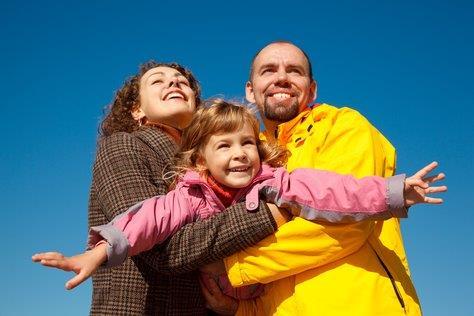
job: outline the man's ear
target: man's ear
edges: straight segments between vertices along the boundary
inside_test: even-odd
[[[255,103],[255,98],[254,94],[253,87],[252,83],[249,81],[247,81],[245,88],[246,96],[246,100],[251,103]]]
[[[312,102],[314,102],[316,100],[317,96],[317,84],[316,80],[312,80],[310,87],[310,89],[312,96]]]

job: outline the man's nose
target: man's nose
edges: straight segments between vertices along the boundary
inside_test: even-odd
[[[285,69],[279,69],[277,72],[277,82],[280,83],[288,83],[288,75]]]

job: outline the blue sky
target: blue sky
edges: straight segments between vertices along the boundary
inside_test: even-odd
[[[98,126],[103,109],[126,77],[134,73],[140,63],[150,59],[179,62],[190,67],[202,83],[204,97],[220,95],[231,98],[242,98],[250,60],[256,50],[269,41],[280,39],[290,40],[304,48],[311,57],[319,89],[318,101],[356,108],[386,135],[398,150],[398,171],[410,173],[432,160],[440,161],[440,170],[446,171],[449,189],[442,207],[418,206],[410,211],[410,218],[402,222],[403,233],[413,278],[426,315],[468,315],[474,309],[472,283],[473,239],[468,216],[474,209],[468,199],[472,189],[465,184],[473,177],[473,145],[472,93],[474,89],[474,4],[470,1],[327,1],[278,1],[178,2],[162,1],[84,1],[74,3],[43,1],[0,4],[0,34],[3,44],[0,53],[2,109],[0,171],[3,231],[6,241],[2,257],[2,315],[86,315],[89,307],[91,286],[90,282],[71,292],[65,291],[63,285],[70,275],[30,263],[30,256],[39,250],[60,250],[69,255],[83,250],[87,232],[87,201]]]

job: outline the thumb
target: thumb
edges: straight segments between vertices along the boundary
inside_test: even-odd
[[[89,276],[83,271],[81,271],[81,272],[67,282],[65,286],[67,290],[69,290],[73,289],[80,284],[86,280]]]

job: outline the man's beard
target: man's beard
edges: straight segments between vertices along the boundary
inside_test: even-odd
[[[285,105],[285,101],[279,102],[272,105],[269,104],[267,98],[265,98],[263,107],[264,113],[264,117],[269,120],[274,121],[281,123],[289,121],[296,117],[299,113],[299,105],[297,99],[289,105]]]

